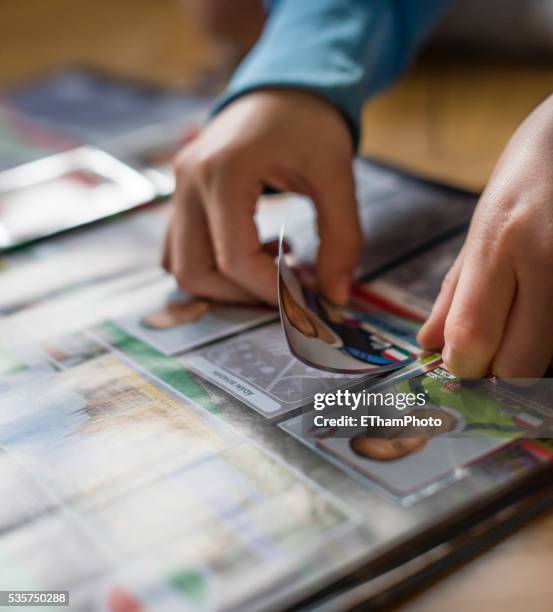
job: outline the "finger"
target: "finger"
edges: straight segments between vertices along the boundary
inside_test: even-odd
[[[553,340],[551,314],[553,310],[553,283],[549,274],[534,274],[519,282],[515,299],[507,323],[501,344],[493,360],[492,371],[498,376],[504,378],[535,378],[540,377],[545,373],[553,354]]]
[[[169,258],[172,272],[181,288],[192,294],[224,302],[256,303],[255,297],[224,276],[216,269],[214,255],[208,227],[199,193],[190,184],[186,184],[179,189],[170,235]]]
[[[453,298],[457,285],[463,263],[463,251],[461,251],[450,269],[443,280],[440,292],[433,306],[430,316],[424,324],[417,335],[417,339],[421,347],[428,350],[435,349],[441,349],[444,345],[444,331],[445,323]]]
[[[352,171],[349,167],[347,171],[337,172],[321,182],[320,187],[315,193],[314,199],[317,210],[317,219],[320,242],[317,263],[317,274],[320,292],[334,304],[344,305],[349,299],[352,277],[363,247],[363,237],[359,222],[354,180]]]
[[[259,239],[254,219],[255,208],[262,187],[251,187],[237,179],[237,174],[228,168],[209,182],[204,193],[204,204],[218,270],[227,278],[244,291],[269,304],[277,305],[277,270],[274,257],[265,251]]]
[[[505,254],[500,252],[488,241],[473,239],[465,248],[464,260],[457,285],[445,324],[443,359],[449,370],[458,377],[473,378],[484,376],[488,371],[493,357],[499,347],[515,291],[515,280],[514,273]]]

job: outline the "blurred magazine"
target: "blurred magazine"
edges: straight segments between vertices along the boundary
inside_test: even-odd
[[[101,148],[118,157],[140,155],[142,151],[162,143],[161,134],[165,131],[164,142],[184,139],[188,131],[196,128],[204,120],[213,96],[194,88],[170,88],[85,66],[70,66],[41,75],[0,92],[0,130],[2,146],[0,150],[0,170],[5,169],[58,152],[85,145]]]
[[[301,414],[310,412],[315,393],[374,389],[376,385],[420,385],[453,418],[448,421],[458,433],[462,424],[481,425],[461,402],[474,392],[459,389],[439,370],[437,359],[415,360],[384,378],[365,380],[365,375],[323,372],[291,356],[283,330],[266,311],[230,313],[177,292],[172,280],[158,268],[158,250],[167,211],[164,204],[39,243],[0,257],[0,281],[7,290],[0,297],[0,492],[5,501],[0,508],[0,590],[17,588],[70,590],[72,610],[212,610],[345,609],[370,603],[385,608],[393,597],[457,560],[478,542],[491,541],[550,504],[553,449],[548,437],[525,438],[509,430],[500,438],[481,427],[477,438],[435,436],[415,451],[385,463],[363,439],[352,447],[347,439],[306,437]],[[361,160],[356,163],[360,209],[368,242],[354,296],[368,326],[409,344],[424,313],[423,298],[433,299],[439,269],[424,288],[425,266],[418,268],[416,298],[401,299],[412,290],[400,270],[464,230],[476,197]],[[289,235],[296,254],[312,255],[310,208],[294,197],[288,203],[303,212]],[[287,214],[281,197],[261,204],[257,221],[267,237]],[[515,416],[496,402],[486,406],[498,428],[511,427]],[[532,409],[525,422],[536,425],[537,412]],[[378,277],[389,289],[379,293]]]
[[[206,116],[212,97],[192,89],[171,89],[101,72],[95,69],[81,67],[62,69],[0,93],[0,250],[5,250],[137,207],[171,194],[174,188],[171,160],[175,153],[199,128]]]

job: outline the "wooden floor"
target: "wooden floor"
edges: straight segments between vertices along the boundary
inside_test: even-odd
[[[526,64],[505,63],[498,60],[446,58],[425,58],[399,85],[367,106],[364,116],[363,152],[394,162],[414,171],[471,189],[481,190],[487,181],[498,157],[514,130],[537,104],[553,92],[553,66],[534,66]]]
[[[500,152],[512,132],[529,111],[553,90],[553,66],[533,66],[478,59],[464,61],[433,57],[414,67],[400,85],[368,106],[365,113],[362,151],[420,173],[473,189],[483,187]],[[2,42],[0,69],[0,87],[23,80],[44,70],[68,63],[87,63],[167,84],[188,82],[216,65],[216,53],[184,15],[180,0],[96,0],[92,4],[68,0],[13,0],[3,4],[0,14],[0,38]],[[469,610],[542,612],[553,607],[553,517],[553,513],[536,521],[502,543],[411,599],[400,608],[405,612],[452,612]]]

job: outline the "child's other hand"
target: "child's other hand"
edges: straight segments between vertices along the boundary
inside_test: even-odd
[[[312,94],[291,90],[265,90],[245,95],[233,102],[209,123],[197,139],[183,149],[176,159],[176,188],[173,217],[166,239],[163,267],[174,274],[182,289],[199,296],[225,301],[277,303],[276,269],[273,258],[262,249],[253,219],[257,200],[266,185],[284,192],[295,192],[310,196],[316,205],[320,240],[317,268],[320,288],[327,298],[340,304],[348,299],[351,276],[362,247],[362,237],[358,221],[352,165],[353,148],[351,135],[345,120],[330,104]]]
[[[444,348],[443,355],[446,366],[458,377],[481,377],[490,371],[504,378],[526,378],[542,376],[553,356],[553,95],[533,112],[516,132],[503,154],[475,211],[464,247],[446,279],[429,319],[419,333],[419,341],[424,348]]]

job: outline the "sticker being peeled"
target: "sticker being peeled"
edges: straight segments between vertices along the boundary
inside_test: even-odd
[[[390,327],[386,321],[387,313],[382,312],[382,325],[378,325],[379,316],[378,309],[369,311],[338,307],[330,303],[302,282],[299,272],[291,267],[289,257],[281,252],[279,258],[279,306],[282,323],[291,352],[300,360],[312,367],[338,373],[364,373],[376,375],[405,366],[416,358],[418,351],[415,342],[390,332]]]

